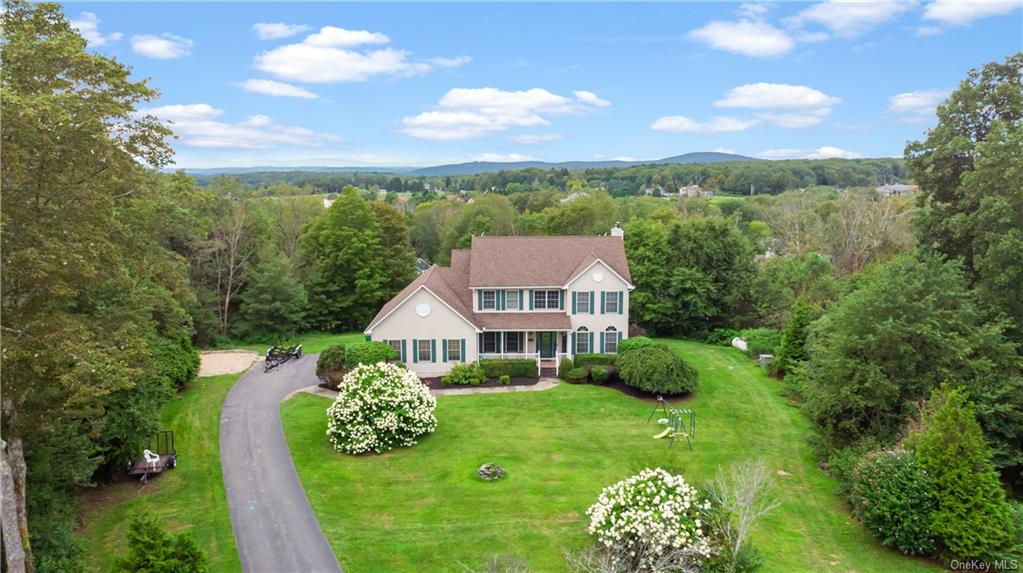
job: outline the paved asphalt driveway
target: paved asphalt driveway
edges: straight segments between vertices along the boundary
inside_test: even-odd
[[[222,410],[220,435],[221,461],[231,519],[242,566],[246,573],[341,572],[333,552],[320,528],[297,476],[284,436],[279,413],[280,401],[290,393],[315,383],[315,355],[307,355],[296,361],[289,361],[271,373],[264,373],[261,360],[229,390]]]

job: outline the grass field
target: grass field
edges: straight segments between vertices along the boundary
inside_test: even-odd
[[[330,333],[315,332],[300,334],[291,338],[286,342],[303,345],[303,353],[309,354],[318,353],[331,346],[338,344],[348,344],[364,341],[364,335],[360,333]],[[229,341],[218,345],[215,349],[242,349],[255,351],[262,355],[271,344],[264,342]]]
[[[86,495],[81,506],[83,523],[80,533],[86,545],[86,564],[89,571],[107,571],[115,557],[125,552],[125,534],[131,518],[143,508],[160,517],[168,528],[174,531],[191,530],[210,558],[210,570],[219,573],[241,571],[228,512],[219,458],[219,427],[221,406],[227,393],[239,374],[195,379],[163,409],[160,427],[175,431],[175,443],[179,458],[178,466],[144,485],[134,480],[104,486]]]
[[[607,388],[565,385],[543,392],[446,396],[438,398],[438,430],[419,445],[377,456],[351,457],[335,454],[324,437],[326,398],[304,395],[285,402],[282,407],[285,429],[298,472],[321,525],[347,573],[398,571],[460,571],[479,566],[492,555],[514,555],[526,560],[533,571],[564,571],[562,547],[578,547],[587,542],[585,510],[604,486],[653,465],[677,471],[696,484],[711,477],[719,467],[741,460],[763,458],[776,478],[782,505],[764,520],[754,540],[765,556],[764,572],[820,571],[849,572],[933,571],[939,568],[886,550],[852,519],[833,491],[836,484],[818,469],[806,442],[811,430],[803,415],[780,396],[777,383],[763,375],[745,356],[731,349],[681,341],[667,341],[700,371],[700,387],[685,405],[698,411],[695,452],[678,446],[667,452],[665,442],[650,439],[659,428],[645,421],[653,406]],[[485,483],[474,478],[474,470],[485,461],[503,464],[509,473],[501,482]]]

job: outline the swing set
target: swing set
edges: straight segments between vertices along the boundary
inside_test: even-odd
[[[693,450],[692,440],[695,439],[695,420],[696,416],[694,410],[684,409],[680,410],[674,407],[664,400],[662,396],[658,396],[656,406],[648,418],[648,423],[660,412],[662,416],[656,422],[666,426],[664,430],[652,438],[657,439],[669,438],[669,450],[676,440],[685,439],[690,450]]]

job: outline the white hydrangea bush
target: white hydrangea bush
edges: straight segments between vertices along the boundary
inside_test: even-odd
[[[662,468],[648,469],[603,489],[596,503],[586,511],[591,520],[587,530],[607,549],[623,550],[637,559],[640,570],[656,570],[660,559],[669,555],[684,555],[688,560],[699,561],[711,556],[712,548],[707,535],[708,527],[704,520],[710,506],[709,501],[701,501],[697,490],[685,482],[682,476],[674,475]]]
[[[415,445],[419,438],[434,431],[437,424],[435,415],[436,399],[414,373],[398,365],[385,363],[361,365],[348,372],[339,386],[337,399],[327,410],[328,417],[327,434],[332,445],[337,451],[348,454],[380,453],[398,447]]]

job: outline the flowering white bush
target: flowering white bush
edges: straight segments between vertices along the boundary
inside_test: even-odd
[[[385,363],[361,365],[350,371],[341,382],[337,399],[327,410],[328,418],[327,434],[333,447],[342,453],[357,454],[386,451],[395,447],[415,445],[419,437],[434,432],[437,423],[434,413],[437,401],[415,374],[397,365]]]
[[[603,489],[596,503],[586,511],[591,520],[588,530],[606,548],[624,550],[638,561],[636,565],[641,570],[656,570],[659,559],[667,555],[685,555],[689,559],[698,561],[711,556],[711,545],[705,533],[704,517],[710,506],[709,502],[699,500],[698,492],[680,476],[674,475],[660,468],[649,469]]]

